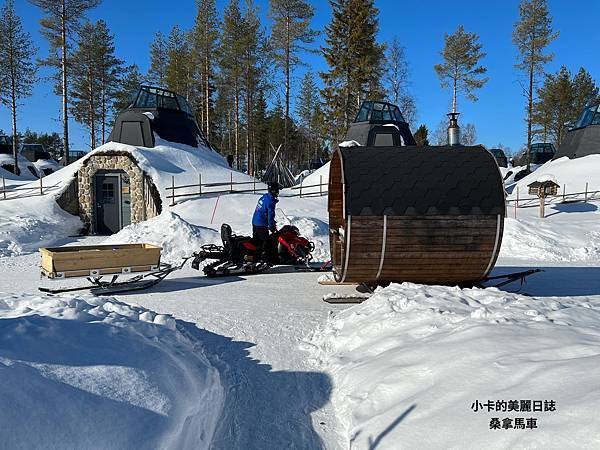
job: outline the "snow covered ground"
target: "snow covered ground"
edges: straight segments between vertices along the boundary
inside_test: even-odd
[[[342,311],[330,318],[323,331],[316,332],[310,347],[324,371],[332,374],[334,381],[333,402],[347,433],[346,449],[446,448],[600,448],[600,426],[594,412],[600,404],[600,385],[597,381],[600,364],[600,297],[529,297],[493,289],[460,289],[456,287],[427,286],[405,283],[380,290],[365,303]],[[542,412],[524,411],[520,409],[520,400],[542,401]],[[537,429],[514,429],[516,418],[537,420]],[[512,427],[505,429],[489,429],[493,417],[501,422],[508,417]],[[485,404],[489,399],[494,402],[492,411],[477,411],[476,401]],[[508,411],[507,403],[518,400],[517,411]],[[496,409],[497,400],[504,403]]]
[[[197,340],[188,338],[184,326],[178,332],[174,318],[127,305],[112,298],[87,296],[37,296],[30,294],[0,294],[0,371],[2,375],[0,419],[3,429],[1,446],[8,449],[59,448],[93,449],[160,448],[207,448],[212,440],[223,405],[224,393],[219,373],[209,362]]]
[[[28,402],[41,397],[34,419],[44,426],[30,427],[28,436],[18,428],[10,438],[23,439],[24,447],[34,448],[48,434],[80,448],[131,447],[129,439],[138,435],[137,448],[207,448],[208,441],[216,449],[347,448],[599,448],[600,427],[594,413],[600,402],[598,362],[600,343],[600,216],[597,203],[558,204],[547,207],[547,219],[538,219],[538,208],[521,208],[515,220],[511,209],[505,223],[505,236],[495,274],[540,267],[546,271],[531,277],[523,287],[475,289],[407,284],[386,287],[360,306],[330,305],[320,301],[324,293],[354,293],[352,286],[328,287],[315,283],[319,275],[280,268],[258,276],[207,279],[189,267],[176,272],[159,285],[147,291],[102,298],[86,296],[39,296],[36,245],[99,243],[101,237],[63,238],[79,225],[40,199],[33,214],[19,199],[0,203],[0,233],[14,245],[0,256],[0,340],[0,368],[12,381],[30,375],[41,387],[34,395],[13,383],[0,392],[3,399],[14,389]],[[206,242],[218,242],[220,223],[229,222],[236,233],[250,234],[250,219],[259,195],[236,194],[188,199],[165,211],[158,218],[128,227],[104,242],[151,242],[162,246],[165,260],[174,262]],[[327,197],[281,198],[277,214],[280,225],[290,221],[317,244],[316,260],[328,260]],[[89,440],[66,425],[54,434],[46,428],[58,420],[49,402],[54,392],[72,391],[73,404],[64,406],[88,430],[94,419],[114,445],[90,431]],[[473,411],[478,402],[516,400],[555,401],[555,412]],[[537,418],[537,429],[489,429],[491,418]],[[104,416],[74,414],[92,394],[98,403],[107,404]],[[197,406],[198,434],[175,432],[186,414],[193,416],[192,403]],[[21,235],[7,214],[41,220]],[[28,422],[26,410],[3,410],[2,423]],[[115,386],[139,381],[143,389],[126,395]],[[17,333],[22,329],[33,320],[39,322],[39,333]],[[178,413],[157,414],[168,400]],[[103,349],[113,349],[122,359],[109,359]],[[47,349],[39,343],[46,334],[53,336]],[[153,404],[151,412],[141,411],[137,421],[139,405]],[[171,440],[185,436],[192,440],[183,443]],[[105,371],[88,367],[109,366]]]

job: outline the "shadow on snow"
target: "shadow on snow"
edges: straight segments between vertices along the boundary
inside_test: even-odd
[[[270,365],[260,363],[249,356],[249,349],[257,344],[239,341],[198,328],[194,323],[178,321],[179,325],[184,325],[186,332],[202,343],[212,364],[219,369],[226,392],[224,412],[211,449],[244,449],[323,448],[323,443],[313,426],[310,414],[324,406],[330,399],[332,388],[332,381],[327,374],[316,372],[273,371]]]
[[[518,292],[533,296],[542,297],[565,296],[581,296],[600,295],[600,267],[582,266],[584,267],[551,267],[535,266],[545,271],[527,277],[522,287],[518,281],[502,287],[501,289],[510,292]],[[524,271],[535,267],[507,266],[496,266],[490,275],[498,275]]]

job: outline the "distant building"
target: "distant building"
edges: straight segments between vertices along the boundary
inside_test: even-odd
[[[503,150],[499,148],[495,148],[493,149],[489,149],[490,153],[494,156],[497,162],[499,167],[507,168],[508,166],[508,161],[506,156]]]
[[[556,153],[556,147],[551,143],[532,143],[530,149],[530,163],[532,164],[539,165],[543,164],[552,159],[553,159]],[[526,150],[517,155],[514,159],[514,166],[523,166],[527,165],[527,160],[528,156]]]
[[[600,154],[600,104],[591,106],[587,106],[573,128],[568,131],[559,148],[554,159],[566,156],[571,159],[586,156],[592,154]]]

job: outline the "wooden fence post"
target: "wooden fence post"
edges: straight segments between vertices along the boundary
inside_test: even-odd
[[[320,196],[324,195],[323,194],[322,181],[322,175],[320,175]]]
[[[563,197],[562,201],[563,203],[565,202],[566,188],[566,184],[563,184],[563,193],[562,197]]]
[[[519,206],[519,187],[517,187],[516,205],[516,208],[520,207]]]
[[[40,185],[40,194],[42,197],[43,193],[43,183],[42,178],[43,180],[43,175],[40,174],[40,179],[39,177]]]
[[[253,193],[256,193],[256,177],[253,177]]]
[[[586,182],[585,192],[584,203],[587,203],[588,197],[588,182]]]
[[[542,195],[542,197],[540,197],[540,218],[545,218],[545,199]]]
[[[175,204],[175,185],[174,176],[172,176],[172,183],[171,198],[171,202],[170,206],[174,206]]]
[[[6,190],[5,179],[3,175],[2,178],[3,194],[3,198],[6,199]]]

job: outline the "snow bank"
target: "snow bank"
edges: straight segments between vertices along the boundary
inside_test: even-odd
[[[516,183],[516,187],[518,187],[520,198],[529,198],[528,190],[527,186],[543,177],[550,177],[561,186],[561,192],[564,185],[566,188],[566,193],[585,192],[586,183],[588,183],[588,191],[600,190],[600,155],[590,155],[580,158],[571,159],[564,157],[549,161],[540,167],[534,172]],[[516,188],[512,190],[511,198],[516,197]]]
[[[118,302],[113,298],[85,296],[75,297],[42,297],[0,294],[0,395],[4,407],[0,409],[0,421],[7,432],[3,433],[2,448],[209,448],[223,405],[224,394],[217,370],[210,365],[199,342],[193,342],[178,331],[172,318]]]
[[[16,175],[0,166],[0,178],[4,178],[4,182],[7,189],[8,188],[22,184],[31,182],[37,178],[26,168],[28,167],[23,167],[20,175]]]
[[[347,446],[356,449],[396,449],[400,442],[403,448],[571,448],[599,448],[600,425],[595,412],[600,401],[600,386],[597,381],[597,368],[600,363],[600,301],[598,297],[558,298],[532,298],[491,289],[462,289],[405,283],[380,290],[366,302],[333,315],[324,329],[312,338],[312,351],[321,368],[332,375],[335,386],[332,401],[347,431]],[[473,402],[516,400],[546,400],[556,402],[556,411],[534,412],[508,411],[474,412]],[[536,417],[538,429],[491,430],[491,418],[507,419]]]
[[[546,264],[554,262],[600,262],[600,225],[596,223],[600,217],[597,213],[570,213],[575,216],[573,221],[553,221],[549,219],[527,218],[518,220],[506,217],[504,234],[500,253],[500,257],[517,259],[542,261]],[[581,221],[575,220],[578,215]],[[574,209],[578,205],[570,205]]]
[[[317,187],[309,187],[305,188],[303,187],[302,191],[303,195],[306,194],[316,194],[320,193],[320,189],[318,185],[322,182],[322,183],[327,184],[329,180],[329,175],[330,161],[318,169],[313,172],[309,175],[302,179],[302,186],[315,186]],[[327,185],[323,186],[323,193],[328,191]],[[295,190],[294,193],[299,193],[299,191]],[[300,183],[295,186],[299,187]]]
[[[70,215],[61,209],[53,200],[49,201],[46,197],[28,197],[28,198],[0,201],[0,257],[17,255],[37,251],[39,247],[50,246],[55,244],[68,236],[77,234],[83,225],[78,217]]]
[[[160,215],[150,220],[130,225],[104,240],[102,244],[150,243],[162,247],[161,258],[162,262],[179,263],[182,257],[189,256],[205,244],[221,242],[220,234],[213,229],[195,225],[184,220],[178,215],[169,211],[165,211]]]

